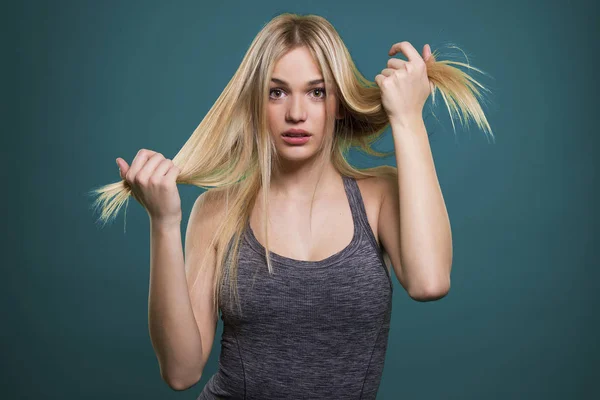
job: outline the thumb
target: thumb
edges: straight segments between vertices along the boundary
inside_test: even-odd
[[[424,47],[423,45],[423,60],[425,60],[425,61],[429,60],[429,57],[431,57],[431,48],[427,43]]]
[[[116,161],[117,164],[119,169],[119,173],[122,179],[125,179],[125,175],[126,175],[129,169],[129,167],[126,161],[120,158],[117,158]]]
[[[427,44],[428,59],[432,57],[433,57],[432,51],[430,46],[431,45]],[[435,60],[435,56],[433,59]]]

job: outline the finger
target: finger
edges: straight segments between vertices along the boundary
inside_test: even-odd
[[[382,80],[385,79],[385,76],[381,74],[379,74],[375,76],[374,80],[379,87],[380,89],[382,86]]]
[[[129,166],[126,161],[120,158],[117,158],[116,161],[117,165],[118,165],[120,177],[124,180],[125,179],[125,175],[127,172],[129,168]]]
[[[383,75],[387,77],[393,75],[397,70],[389,68],[387,68],[381,71],[382,76]]]
[[[176,181],[177,177],[178,177],[180,172],[179,168],[174,165],[172,165],[167,172],[165,176],[165,179],[168,179]]]
[[[151,150],[141,149],[137,154],[134,159],[128,172],[129,178],[132,182],[135,178],[137,174],[142,168],[149,158],[157,152]]]
[[[161,161],[159,165],[157,166],[152,175],[153,176],[159,177],[163,178],[172,166],[173,165],[171,160],[165,158],[165,159]]]
[[[405,64],[409,63],[408,62],[397,58],[390,58],[387,63],[387,66],[390,68],[401,69],[405,69]]]
[[[429,56],[430,59],[435,62],[436,58],[430,46],[431,45],[426,45],[428,46]]]
[[[155,171],[158,166],[165,158],[161,153],[155,153],[155,154],[151,156],[143,166],[136,176],[139,182],[147,182],[150,177],[154,175]]]
[[[431,50],[429,45],[427,44],[426,44],[423,49],[423,59],[426,61],[430,58],[431,54]]]
[[[414,62],[420,60],[422,60],[421,56],[415,48],[407,41],[403,41],[392,45],[388,55],[392,56],[399,52],[401,52],[407,57],[409,62]]]

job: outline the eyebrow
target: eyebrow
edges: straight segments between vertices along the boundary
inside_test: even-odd
[[[287,86],[289,86],[289,84],[283,80],[276,78],[272,78],[271,80],[272,82]],[[308,82],[306,86],[317,85],[315,84],[323,83],[324,81],[324,79],[318,79],[316,80],[312,80]]]

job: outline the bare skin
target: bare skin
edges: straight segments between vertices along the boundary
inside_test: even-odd
[[[309,227],[310,199],[304,200],[271,201],[271,206],[269,213],[270,224],[269,229],[270,235],[269,247],[271,252],[293,259],[309,261],[320,261],[340,251],[350,243],[354,233],[353,221],[349,204],[341,176],[339,180],[328,189],[328,193],[320,199],[315,199],[312,212],[312,236]],[[381,190],[376,178],[368,178],[357,181],[364,202],[369,224],[378,243],[377,222],[381,203]],[[261,224],[263,217],[260,201],[257,201],[251,213],[250,220],[251,227],[258,241],[264,246],[265,242]]]
[[[341,117],[338,111],[339,103],[331,88],[326,88],[323,83],[308,85],[310,81],[324,78],[306,48],[297,48],[285,55],[276,63],[272,77],[287,84],[271,81],[268,111],[268,119],[273,138],[282,161],[282,168],[274,172],[271,182],[269,221],[269,247],[272,252],[293,259],[309,261],[322,260],[340,251],[350,243],[354,232],[352,216],[342,178],[330,162],[326,164],[316,192],[310,221],[310,202],[319,171],[315,167],[316,154],[324,135],[330,133],[332,127],[326,127],[325,113],[335,113],[337,119]],[[369,178],[358,181],[371,228],[378,241],[377,224],[382,192],[377,178]],[[266,242],[263,232],[263,212],[260,201],[256,201],[250,216],[250,225],[256,237],[263,246]],[[281,137],[281,133],[291,128],[302,129],[312,134],[309,142],[301,146],[288,145]]]

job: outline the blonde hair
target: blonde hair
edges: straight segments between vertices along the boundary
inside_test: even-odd
[[[261,199],[264,218],[265,257],[269,273],[273,273],[269,252],[267,228],[270,180],[273,166],[278,164],[278,156],[268,128],[266,112],[271,74],[276,63],[283,55],[298,47],[306,47],[317,63],[328,88],[332,88],[339,100],[343,118],[334,121],[335,116],[327,113],[327,127],[334,126],[333,133],[324,135],[318,159],[321,165],[329,159],[341,175],[359,179],[375,176],[388,176],[397,179],[397,167],[381,166],[370,168],[355,168],[346,159],[351,146],[374,157],[388,157],[395,152],[377,152],[371,145],[379,139],[389,125],[388,117],[382,105],[380,90],[376,83],[368,80],[359,72],[340,36],[331,24],[322,16],[282,13],[264,25],[252,42],[236,72],[214,104],[172,161],[181,171],[176,180],[177,184],[188,184],[207,189],[205,195],[226,205],[225,217],[213,236],[211,244],[218,252],[213,284],[214,306],[216,311],[221,307],[219,296],[226,273],[229,278],[230,289],[241,312],[237,290],[237,266],[240,241],[260,188],[265,188]],[[426,61],[428,78],[432,83],[432,104],[435,104],[435,92],[439,89],[451,116],[457,115],[463,125],[471,116],[479,127],[494,136],[476,97],[481,95],[475,86],[487,90],[467,74],[451,64],[474,68],[464,63],[437,59],[438,51],[434,50],[432,56]],[[106,222],[113,218],[132,194],[125,180],[94,189],[93,194],[99,195],[94,204],[101,209],[100,221]],[[190,290],[194,288],[200,269],[209,267],[203,262],[189,267],[186,273]]]

